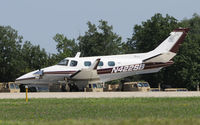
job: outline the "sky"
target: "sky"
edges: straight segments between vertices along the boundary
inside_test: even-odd
[[[130,38],[133,32],[133,28],[136,24],[140,25],[142,21],[149,19],[157,13],[161,13],[164,17],[167,14],[174,17],[180,21],[186,18],[188,19],[191,18],[194,13],[200,14],[200,0],[0,0],[0,26],[6,26],[8,25],[17,30],[19,35],[23,36],[23,41],[29,40],[34,45],[39,45],[43,48],[49,53],[56,53],[56,43],[52,38],[58,33],[64,34],[67,38],[72,39],[76,39],[79,35],[83,35],[88,29],[86,23],[89,21],[94,24],[99,25],[98,21],[102,19],[108,21],[108,24],[113,26],[113,31],[122,37],[123,42],[128,38]]]

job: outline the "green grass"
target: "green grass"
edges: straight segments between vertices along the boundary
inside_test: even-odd
[[[166,125],[170,124],[174,125],[181,124],[179,125],[194,124],[200,124],[200,98],[113,98],[111,99],[102,98],[98,99],[30,99],[27,104],[24,99],[0,99],[0,125],[31,125],[35,124],[42,125],[64,125],[68,124],[71,125],[78,125],[82,124],[89,125],[98,125],[103,124],[112,125],[117,124],[122,125],[120,124],[129,125],[127,124],[144,125],[148,124],[159,125],[159,124]]]

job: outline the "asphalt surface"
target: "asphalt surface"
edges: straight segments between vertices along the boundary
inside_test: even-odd
[[[28,98],[126,98],[143,97],[200,97],[200,92],[39,92],[37,93],[28,93]],[[0,99],[12,99],[25,98],[25,93],[0,93]]]

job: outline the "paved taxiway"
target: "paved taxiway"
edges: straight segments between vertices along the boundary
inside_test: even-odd
[[[200,97],[200,92],[39,92],[37,93],[28,93],[28,98],[124,98],[141,97]],[[0,93],[0,99],[12,99],[25,98],[25,93]]]

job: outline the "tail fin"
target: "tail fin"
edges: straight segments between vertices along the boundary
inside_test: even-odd
[[[145,60],[144,58],[143,62],[167,62],[171,60],[176,54],[187,33],[190,30],[187,28],[178,28],[180,29],[176,29],[170,33],[170,36],[161,43],[157,48],[152,51],[151,51],[147,54],[149,55]]]

